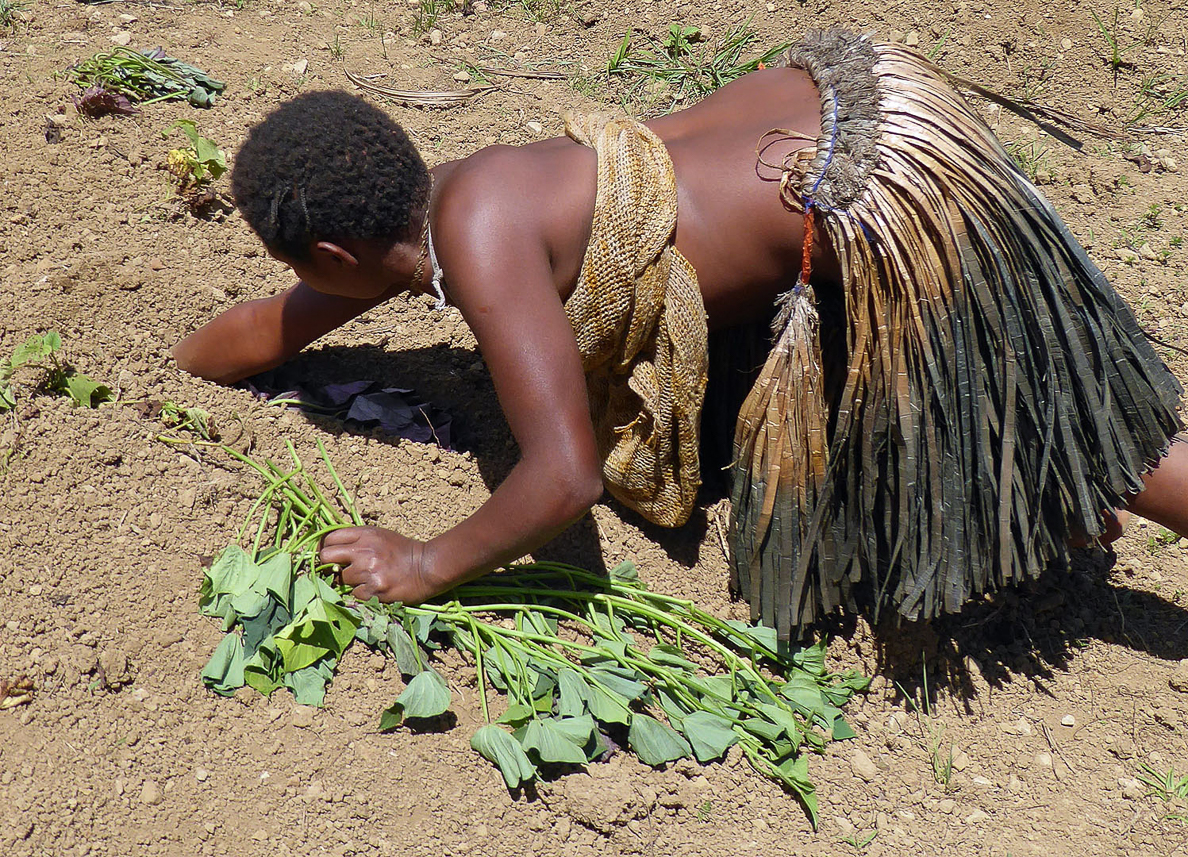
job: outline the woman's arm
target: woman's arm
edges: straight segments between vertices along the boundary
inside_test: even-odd
[[[485,504],[465,520],[425,544],[379,528],[351,528],[328,535],[323,544],[322,559],[343,565],[343,581],[356,587],[357,597],[417,602],[486,573],[539,547],[586,512],[602,493],[601,473],[578,346],[553,281],[548,256],[537,228],[519,222],[506,210],[475,210],[481,194],[470,192],[467,216],[452,218],[446,209],[433,223],[451,296],[474,332],[522,458]]]
[[[274,368],[294,356],[308,344],[387,299],[387,294],[378,298],[362,300],[322,294],[300,282],[289,289],[272,297],[241,303],[226,311],[175,345],[173,353],[179,368],[199,377],[225,384],[231,384],[262,371]]]

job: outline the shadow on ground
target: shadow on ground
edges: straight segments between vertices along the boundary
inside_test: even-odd
[[[1124,576],[1114,572],[1116,557],[1109,550],[1075,550],[1067,568],[1052,568],[1028,584],[1007,588],[965,608],[962,612],[926,622],[884,621],[872,630],[879,669],[906,699],[935,701],[939,691],[968,703],[976,696],[975,683],[979,676],[995,688],[1021,677],[1029,678],[1042,693],[1055,671],[1066,669],[1076,652],[1093,640],[1123,645],[1161,659],[1174,660],[1188,657],[1188,611],[1160,595],[1128,586]],[[826,631],[845,636],[856,632],[854,619],[839,619]]]

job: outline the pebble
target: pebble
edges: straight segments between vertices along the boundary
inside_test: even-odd
[[[955,800],[948,798],[941,800],[938,805],[938,809],[943,813],[950,814],[954,811],[956,804]]]
[[[290,715],[290,722],[294,727],[303,728],[309,728],[313,726],[314,722],[315,708],[308,706],[295,706]]]
[[[132,33],[125,31],[121,31],[111,36],[110,41],[119,46],[125,46],[129,45],[132,39]]]
[[[911,47],[917,47],[920,43],[920,33],[914,30],[907,33],[904,38],[904,45]]]
[[[534,135],[539,135],[543,133],[543,126],[540,122],[532,121],[528,121],[525,125],[526,129]]]
[[[1132,249],[1124,247],[1116,249],[1116,254],[1119,259],[1124,262],[1132,262],[1138,259],[1138,254]]]
[[[160,805],[163,801],[163,795],[160,788],[154,780],[146,780],[142,787],[140,795],[140,802],[145,805],[152,806]]]
[[[1015,725],[1015,732],[1019,735],[1025,737],[1031,736],[1034,733],[1032,727],[1029,721],[1025,717],[1021,717]]]
[[[494,30],[490,33],[489,40],[490,42],[494,42],[499,41],[507,37],[507,33],[503,31],[499,30]]]
[[[1034,759],[1036,766],[1043,768],[1051,768],[1053,765],[1053,760],[1051,754],[1042,752],[1037,754]]]
[[[971,760],[967,753],[963,751],[959,751],[952,759],[952,768],[957,771],[964,771],[969,767]]]
[[[1062,50],[1067,51],[1072,49],[1073,45],[1073,41],[1068,38],[1064,38],[1061,42],[1061,46]]]
[[[470,73],[465,70],[460,70],[453,75],[454,80],[461,83],[469,83],[471,79]]]
[[[1062,717],[1061,721],[1061,725],[1065,727],[1074,727],[1076,724],[1075,716],[1071,714],[1067,714]]]
[[[973,825],[983,823],[989,819],[989,815],[985,812],[979,809],[980,810],[975,810],[965,818],[965,823],[968,825]]]
[[[429,33],[429,38],[431,45],[438,46],[442,43],[443,35],[441,29],[432,29]]]
[[[1184,659],[1179,661],[1177,666],[1168,680],[1170,687],[1175,690],[1184,693],[1188,693],[1188,659]]]
[[[1145,793],[1142,782],[1134,778],[1120,778],[1117,783],[1121,789],[1123,797],[1129,800],[1138,800],[1144,797]]]
[[[297,9],[304,15],[311,15],[313,11],[313,5],[307,0],[300,0],[297,4]]]
[[[878,777],[878,768],[868,755],[864,753],[861,749],[856,749],[851,759],[851,767],[853,774],[866,782],[872,782]]]
[[[290,71],[295,75],[299,77],[304,75],[308,68],[308,60],[304,59],[301,59],[285,66],[286,69]]]
[[[210,775],[209,771],[203,768],[199,768],[195,770],[195,777],[198,782],[206,782]]]

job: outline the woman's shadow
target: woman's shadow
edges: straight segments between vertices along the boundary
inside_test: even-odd
[[[518,460],[518,450],[506,422],[487,371],[478,353],[472,350],[443,344],[391,351],[377,345],[331,346],[304,352],[279,368],[248,379],[256,388],[276,393],[300,388],[309,391],[359,380],[370,380],[385,388],[397,388],[414,391],[408,399],[448,413],[450,421],[450,449],[471,453],[487,490],[492,491],[502,482]],[[606,573],[597,529],[592,516],[586,515],[532,554],[539,561],[565,562],[602,574]],[[386,433],[375,427],[307,411],[301,411],[310,422],[331,435],[350,434],[365,436],[393,446],[409,442],[398,435]]]

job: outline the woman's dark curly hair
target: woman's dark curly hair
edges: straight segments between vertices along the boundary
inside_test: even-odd
[[[431,180],[425,164],[404,130],[383,112],[357,96],[336,90],[305,93],[281,105],[251,130],[235,158],[231,181],[235,202],[247,222],[270,250],[295,261],[306,261],[312,241],[344,239],[395,239],[409,231],[411,214],[425,205]]]

